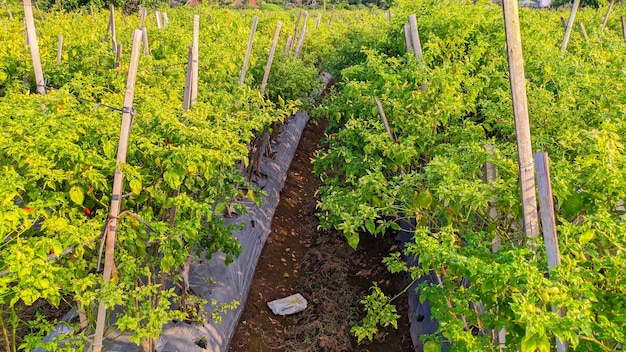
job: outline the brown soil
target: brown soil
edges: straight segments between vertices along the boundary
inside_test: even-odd
[[[351,326],[360,322],[364,315],[359,301],[367,294],[372,282],[377,281],[386,294],[393,295],[403,289],[406,283],[405,276],[389,274],[380,262],[394,244],[390,238],[375,238],[364,234],[356,252],[350,248],[341,233],[333,231],[319,231],[315,207],[318,200],[315,194],[321,182],[312,172],[310,160],[321,147],[320,141],[324,135],[325,124],[312,122],[307,126],[291,166],[272,225],[272,230],[258,263],[243,315],[230,346],[230,352],[295,351],[386,351],[401,352],[413,350],[408,325],[408,307],[405,296],[397,300],[398,313],[401,317],[398,323],[398,329],[386,328],[376,335],[374,341],[357,344],[356,340],[350,333]],[[309,306],[305,311],[291,316],[283,317],[273,315],[267,306],[268,301],[283,297],[300,292],[308,301]]]

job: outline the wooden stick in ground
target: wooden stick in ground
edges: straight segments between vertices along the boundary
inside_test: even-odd
[[[279,21],[277,24],[270,51],[267,64],[265,70],[260,90],[261,94],[264,94],[268,80],[275,53],[276,48],[278,41],[282,24],[283,23]]]
[[[243,64],[242,71],[240,77],[239,84],[240,86],[244,84],[245,78],[250,57],[255,33],[258,22],[258,16],[254,16],[253,22],[250,34],[247,48]]]
[[[140,23],[139,28],[145,27],[144,26],[145,20],[147,13],[147,12],[146,8],[142,6],[140,9],[141,16],[140,19]]]
[[[117,49],[116,30],[115,21],[115,17],[114,6],[115,5],[111,4],[109,5],[110,11],[110,16],[111,30],[112,50],[115,53]]]
[[[529,239],[535,238],[539,234],[534,175],[534,168],[529,121],[528,109],[525,83],[524,62],[522,52],[521,34],[517,0],[503,0],[502,4],[504,16],[507,45],[508,63],[510,74],[510,82],[515,122],[518,151],[518,159],[522,207],[523,212],[525,237]]]
[[[161,15],[160,11],[156,11],[155,14],[156,18],[157,26],[158,29],[162,29],[162,24]]]
[[[117,157],[116,161],[118,166],[126,163],[126,159],[131,127],[133,118],[132,113],[132,109],[137,71],[140,53],[142,31],[135,29],[133,33],[130,65],[127,78],[127,82],[125,95]],[[103,279],[105,286],[110,280],[114,265],[114,253],[122,196],[124,175],[120,169],[116,168],[114,178],[109,217],[106,234],[106,240],[105,261],[103,275]],[[102,299],[99,303],[97,316],[96,327],[93,343],[93,352],[101,352],[103,347],[103,339],[105,327],[106,313],[105,303]]]
[[[163,12],[163,24],[164,28],[168,28],[169,20],[169,19],[166,12]]]
[[[409,53],[413,51],[412,41],[411,36],[410,25],[406,24],[408,25],[404,25],[404,29],[405,41],[406,52]]]
[[[565,33],[561,47],[561,50],[566,50],[567,48],[571,33],[574,22],[575,21],[576,13],[580,3],[580,0],[574,0],[571,11],[568,21]]]
[[[298,30],[301,19],[302,13],[302,11],[299,11],[297,17],[294,27],[294,32],[293,30],[292,38],[293,38],[291,46],[290,45],[289,50],[290,52],[293,47],[293,40],[294,42],[296,37],[297,39]]]
[[[199,25],[200,15],[194,15],[193,20],[193,24],[192,63],[192,69],[190,103],[191,105],[195,105],[197,101],[198,91],[199,69]]]
[[[417,15],[413,14],[409,16],[409,19],[410,27],[412,43],[416,59],[422,56],[422,49],[418,31],[416,16]]]
[[[396,141],[389,126],[388,121],[381,102],[380,101],[378,97],[375,97],[375,102],[377,106],[379,114],[382,120],[389,137],[392,141]]]
[[[146,27],[142,27],[141,29],[142,33],[142,37],[144,52],[144,56],[149,56],[150,54],[148,39],[148,35]]]
[[[602,23],[601,28],[599,35],[601,35],[603,32],[605,28],[608,21],[609,16],[611,12],[612,8],[614,4],[614,0],[611,0],[609,4],[608,8]]]
[[[284,56],[287,56],[293,43],[293,36],[289,35],[289,37],[288,37],[284,52]]]
[[[623,16],[620,17],[621,21],[622,29],[624,40],[626,43],[626,24],[625,17]]]
[[[589,40],[589,38],[585,27],[583,23],[581,21],[579,24],[580,27],[585,40],[587,43]]]
[[[307,29],[307,21],[309,16],[308,12],[305,12],[305,14],[299,37],[294,55],[297,58],[300,54],[306,37]]]
[[[335,13],[333,8],[333,12],[332,10],[331,15],[329,18],[328,23],[327,21],[327,26],[331,26],[330,25],[332,22],[334,18]]]
[[[549,270],[561,263],[559,247],[557,237],[554,209],[553,194],[550,179],[550,172],[548,155],[544,152],[535,154],[535,159],[537,174],[537,182],[539,197],[539,201],[541,217],[541,223]],[[556,338],[556,348],[557,352],[567,352],[567,345]],[[552,310],[557,312],[557,308],[553,306]],[[562,316],[561,312],[558,313]]]
[[[62,59],[62,56],[63,40],[64,39],[63,35],[59,35],[58,38],[57,52],[56,61],[57,64],[61,63]]]
[[[45,84],[39,51],[35,25],[33,16],[31,0],[23,0],[24,15],[24,19],[26,23],[26,32],[29,39],[29,44],[34,69],[35,81],[38,94],[46,94]]]
[[[567,27],[567,23],[564,17],[562,15],[560,18],[563,28],[564,29],[568,28]]]
[[[12,20],[14,19],[12,12],[10,8],[7,8],[7,12],[11,21]]]
[[[315,25],[315,29],[318,29],[322,16],[322,15],[323,14],[319,13],[316,19]]]
[[[122,44],[118,44],[117,46],[116,57],[115,68],[119,68],[121,65],[121,60],[123,53],[123,48]]]
[[[191,101],[191,85],[193,75],[192,71],[193,53],[193,45],[189,45],[189,49],[187,67],[187,71],[184,90],[183,103],[183,110],[189,110]]]

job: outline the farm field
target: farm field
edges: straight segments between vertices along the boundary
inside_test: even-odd
[[[5,3],[0,9],[4,30],[0,29],[0,162],[1,166],[0,257],[0,343],[7,351],[99,349],[95,336],[102,327],[110,340],[114,328],[144,351],[162,350],[159,337],[166,323],[217,325],[229,310],[243,315],[229,351],[295,350],[410,350],[410,338],[417,350],[494,351],[503,346],[524,351],[614,351],[626,344],[626,227],[623,204],[626,197],[626,68],[626,7],[601,1],[598,8],[581,7],[569,29],[564,28],[572,9],[519,9],[524,70],[521,77],[526,93],[532,153],[547,153],[551,193],[549,207],[534,201],[534,214],[542,223],[530,230],[520,175],[541,170],[540,165],[519,165],[519,111],[513,106],[503,8],[491,2],[396,0],[391,8],[303,9],[264,4],[259,9],[212,5],[113,12],[92,6],[73,12],[32,8],[44,80],[35,79],[31,37],[25,31],[21,4]],[[242,246],[235,232],[242,229],[228,218],[261,204],[267,193],[259,183],[261,163],[271,159],[270,149],[282,124],[299,110],[311,114],[270,235],[253,279],[250,301],[215,302],[189,289],[189,264],[223,255],[226,266],[241,260]],[[307,311],[290,318],[269,319],[266,301],[303,290],[314,296]],[[43,341],[69,306],[77,313],[62,340]],[[550,219],[543,214],[553,208],[557,249],[545,246]],[[335,80],[316,101],[311,95],[324,89],[319,74],[330,72]],[[278,43],[266,86],[262,81],[273,42]],[[419,32],[410,39],[409,16],[414,14]],[[116,317],[102,326],[105,309]],[[570,34],[567,47],[562,49],[564,32]],[[339,330],[326,335],[319,325]],[[196,348],[212,349],[198,338]]]

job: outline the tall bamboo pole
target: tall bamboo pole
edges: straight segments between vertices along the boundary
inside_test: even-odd
[[[580,2],[580,0],[574,0],[573,4],[568,21],[565,33],[561,47],[561,50],[566,50],[568,45],[569,40],[575,19],[577,10],[579,6]]]
[[[254,34],[255,34],[258,22],[258,16],[253,17],[253,21],[250,33],[249,38],[247,49],[245,55],[241,73],[239,83],[239,85],[243,85],[245,81],[245,78],[247,71],[251,54],[254,38]]]
[[[195,105],[197,101],[198,90],[199,70],[199,21],[200,15],[194,15],[193,20],[193,32],[192,71],[191,91],[190,100],[191,105]]]
[[[115,54],[116,53],[117,47],[116,32],[115,19],[115,15],[114,6],[115,5],[111,4],[109,5],[110,11],[111,36],[112,44],[112,50]]]
[[[525,236],[530,239],[535,237],[539,234],[534,174],[534,169],[526,90],[519,17],[517,0],[503,0],[503,8],[507,45],[508,63],[510,74],[510,81],[517,140],[520,184]]]
[[[108,224],[106,234],[106,240],[105,261],[103,275],[103,279],[105,286],[110,280],[114,265],[114,251],[118,227],[118,215],[119,217],[122,198],[124,174],[119,168],[119,165],[125,164],[133,117],[132,114],[132,108],[134,97],[134,92],[141,45],[142,34],[141,30],[134,30],[133,34],[132,43],[131,55],[126,88],[118,148],[117,157],[116,161],[118,166],[115,171]],[[96,327],[93,343],[93,352],[98,352],[102,351],[106,316],[106,308],[104,300],[100,300],[98,308]]]
[[[294,57],[296,57],[297,58],[300,54],[306,37],[307,29],[307,21],[309,16],[308,12],[305,12],[305,16],[304,17],[303,22],[297,44],[295,54],[294,52]]]
[[[268,81],[271,68],[275,53],[276,48],[278,41],[282,25],[282,22],[278,21],[273,39],[267,64],[265,70],[260,90],[261,94],[265,93],[266,86]]]
[[[614,4],[614,0],[611,0],[609,4],[609,6],[606,13],[601,26],[600,35],[601,35],[605,28],[607,24],[609,16],[611,12],[612,8]]]
[[[416,59],[422,56],[422,49],[418,31],[416,16],[417,15],[413,14],[409,16],[409,17],[410,28],[412,43]]]
[[[31,0],[24,0],[23,3],[24,13],[24,17],[26,24],[26,33],[29,40],[29,45],[34,69],[35,81],[38,94],[46,94],[45,84],[39,51],[38,42],[32,9],[32,5]]]

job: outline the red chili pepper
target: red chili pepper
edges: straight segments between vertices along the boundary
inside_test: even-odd
[[[88,215],[91,215],[92,213],[90,209],[86,207],[83,208],[84,212]]]

